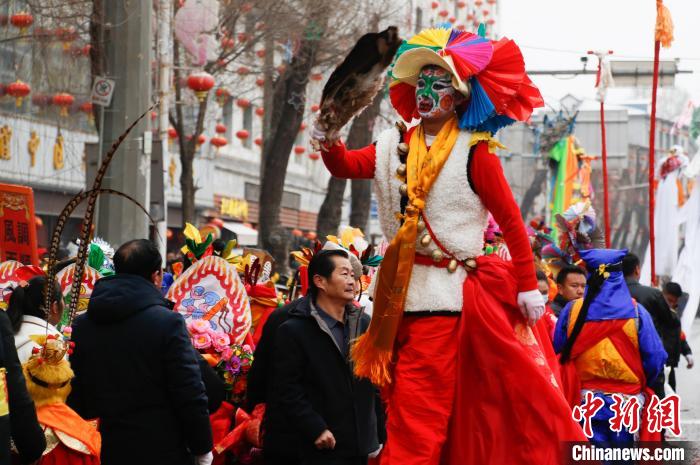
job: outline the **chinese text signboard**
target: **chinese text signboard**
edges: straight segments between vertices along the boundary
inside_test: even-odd
[[[0,184],[0,262],[11,260],[16,260],[28,265],[38,265],[37,245],[33,191],[28,187],[4,184]]]

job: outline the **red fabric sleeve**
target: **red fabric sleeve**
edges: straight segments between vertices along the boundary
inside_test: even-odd
[[[469,167],[469,172],[471,183],[485,206],[489,210],[500,227],[512,258],[519,290],[521,292],[537,289],[537,282],[535,272],[534,259],[529,240],[518,206],[515,201],[502,169],[499,159],[488,151],[488,144],[480,141],[473,152]]]
[[[353,179],[372,179],[374,176],[376,157],[376,149],[374,144],[355,150],[347,150],[345,144],[339,140],[336,144],[328,148],[322,146],[321,154],[326,167],[332,175],[338,178]]]

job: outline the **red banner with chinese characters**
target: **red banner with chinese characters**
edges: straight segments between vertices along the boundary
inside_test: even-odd
[[[30,187],[5,184],[0,184],[0,262],[8,260],[16,260],[28,265],[38,265],[37,243],[33,192]]]

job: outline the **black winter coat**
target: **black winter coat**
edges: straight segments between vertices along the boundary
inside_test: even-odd
[[[0,415],[0,464],[10,464],[10,437],[14,441],[22,463],[30,463],[40,458],[46,446],[45,436],[38,422],[34,404],[27,390],[25,380],[15,347],[14,336],[9,318],[4,311],[0,311],[0,369],[5,370],[7,401],[9,408],[9,414]]]
[[[68,403],[84,418],[99,418],[102,437],[102,465],[145,464],[191,465],[194,455],[204,454],[213,449],[206,395],[198,362],[182,316],[168,309],[158,289],[145,279],[136,275],[118,274],[98,280],[92,294],[87,312],[76,319],[73,325],[73,339],[75,347],[71,362],[75,375],[73,390]]]
[[[378,396],[375,388],[367,379],[358,379],[353,375],[351,363],[342,353],[332,336],[328,327],[321,318],[309,299],[304,297],[289,309],[289,319],[280,326],[276,334],[272,389],[268,401],[269,408],[280,416],[268,420],[287,423],[298,432],[301,454],[304,459],[315,461],[334,458],[366,456],[378,448],[378,436],[383,425],[378,426],[375,404]],[[350,304],[346,310],[350,341],[366,331],[370,319]],[[314,442],[326,428],[332,432],[336,440],[336,447],[332,450],[317,451]]]

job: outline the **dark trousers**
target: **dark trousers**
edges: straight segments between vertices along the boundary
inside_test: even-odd
[[[264,465],[302,465],[301,459],[297,456],[290,456],[272,453],[268,452],[264,452]]]
[[[307,460],[302,462],[302,465],[367,465],[367,457],[354,457],[352,458],[327,458],[315,460]]]

